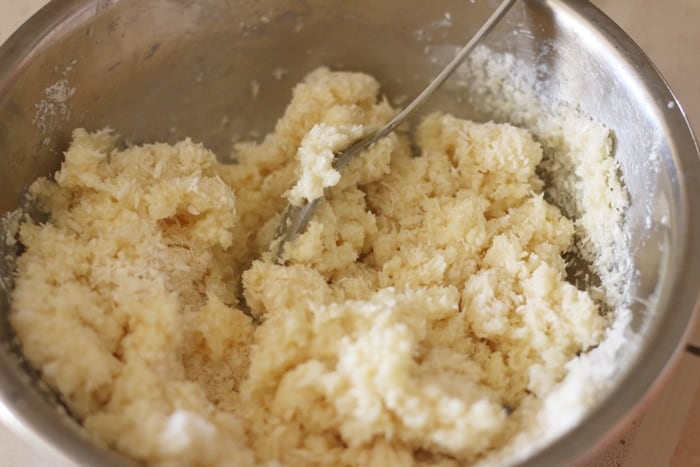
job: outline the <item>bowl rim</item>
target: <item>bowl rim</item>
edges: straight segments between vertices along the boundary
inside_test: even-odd
[[[597,452],[621,436],[630,423],[639,417],[662,392],[678,366],[694,327],[700,320],[698,309],[700,302],[700,206],[693,207],[692,199],[700,199],[700,151],[686,114],[667,82],[653,62],[625,31],[597,7],[587,0],[534,0],[563,8],[570,14],[587,20],[606,43],[616,44],[617,55],[626,62],[634,63],[634,77],[650,95],[654,102],[664,103],[659,116],[669,138],[667,142],[673,142],[672,155],[679,174],[673,187],[676,204],[685,208],[677,214],[675,224],[679,226],[669,240],[675,247],[667,260],[671,268],[667,272],[673,279],[661,284],[673,284],[660,289],[658,310],[673,311],[673,319],[664,320],[654,329],[648,330],[648,338],[654,337],[655,346],[644,345],[609,394],[572,429],[519,465],[530,467],[549,465],[582,464]]]

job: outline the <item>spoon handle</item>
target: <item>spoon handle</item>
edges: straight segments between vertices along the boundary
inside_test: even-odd
[[[379,140],[392,132],[407,119],[415,113],[452,74],[487,34],[491,32],[510,9],[519,0],[504,0],[500,4],[471,39],[417,97],[413,100],[382,128],[358,140],[336,155],[333,165],[334,169],[339,171],[343,168],[358,154]],[[289,204],[278,227],[272,248],[273,260],[279,262],[286,243],[294,239],[305,230],[318,205],[320,199],[298,206]]]
[[[354,143],[345,150],[338,154],[334,168],[338,170],[346,165],[358,153],[392,132],[407,119],[411,117],[453,73],[487,34],[491,32],[503,17],[518,0],[504,0],[471,39],[418,96],[405,107],[391,120],[382,128]]]

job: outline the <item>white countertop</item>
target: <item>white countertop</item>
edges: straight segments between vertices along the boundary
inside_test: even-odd
[[[700,445],[697,441],[700,430],[700,357],[685,355],[664,391],[650,407],[642,418],[632,423],[629,429],[619,441],[601,451],[599,456],[590,466],[661,467],[668,465],[679,467],[700,466]],[[700,87],[696,73],[700,72],[700,0],[592,0],[633,37],[652,59],[667,80],[682,104],[693,127],[700,132]],[[71,467],[75,466],[53,451],[39,450],[0,425],[0,467],[34,466]],[[48,0],[0,0],[0,44],[4,41],[15,29],[35,11],[45,4]],[[700,346],[700,326],[697,327],[692,343]]]

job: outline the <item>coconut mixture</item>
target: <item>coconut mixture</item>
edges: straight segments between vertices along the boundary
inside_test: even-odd
[[[235,146],[236,164],[222,164],[209,150],[189,140],[118,149],[114,133],[76,130],[62,166],[53,179],[40,179],[31,187],[30,198],[50,216],[45,224],[26,220],[20,225],[20,240],[26,249],[18,261],[11,317],[25,355],[95,439],[137,460],[153,465],[226,466],[265,465],[461,465],[481,462],[541,428],[548,403],[576,362],[602,341],[611,322],[591,293],[568,283],[564,254],[572,249],[578,226],[543,197],[543,183],[536,173],[544,150],[527,131],[507,124],[476,123],[437,113],[425,118],[415,132],[421,156],[413,156],[407,135],[394,134],[376,144],[339,174],[332,169],[332,152],[391,118],[395,110],[379,97],[379,84],[368,75],[318,69],[297,86],[285,114],[265,141]],[[285,265],[274,264],[265,253],[288,199],[297,204],[320,196],[327,193],[307,231],[285,249]],[[607,208],[625,195],[614,182],[599,203]],[[241,289],[258,325],[242,311],[237,298]],[[602,136],[593,150],[609,155],[609,140]]]

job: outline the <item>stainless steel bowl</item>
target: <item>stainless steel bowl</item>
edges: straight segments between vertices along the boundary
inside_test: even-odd
[[[114,127],[131,142],[173,141],[188,135],[225,155],[234,135],[265,134],[288,102],[291,86],[319,64],[365,71],[378,77],[389,97],[414,94],[437,72],[445,57],[429,60],[423,39],[429,34],[434,50],[450,50],[471,35],[497,2],[452,0],[393,2],[325,0],[54,0],[21,28],[0,49],[0,213],[17,208],[30,181],[55,171],[74,127]],[[697,303],[700,280],[700,169],[697,147],[678,103],[647,57],[616,25],[585,0],[522,0],[486,42],[496,50],[514,52],[532,72],[544,66],[548,97],[571,101],[615,131],[617,157],[633,203],[626,217],[634,264],[635,324],[642,342],[626,367],[619,369],[613,389],[577,427],[525,463],[534,466],[563,465],[581,457],[621,428],[669,373],[679,352]],[[55,399],[37,384],[30,368],[20,360],[8,321],[7,291],[0,288],[0,416],[10,425],[54,446],[82,465],[121,465],[126,461],[91,442],[70,418],[58,415]],[[458,115],[484,119],[492,116],[464,104],[458,85],[446,89],[433,104]],[[556,52],[543,57],[537,50],[546,41]],[[11,277],[11,263],[0,264],[0,275]],[[258,98],[251,97],[251,82],[261,89]],[[658,164],[648,163],[653,154]],[[13,246],[3,245],[6,254]]]

